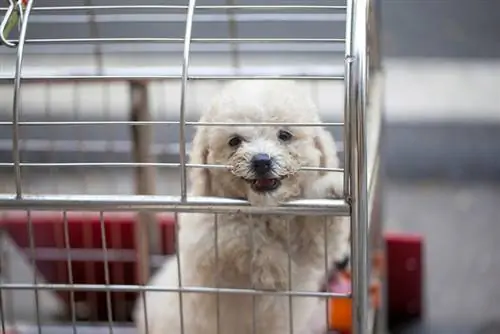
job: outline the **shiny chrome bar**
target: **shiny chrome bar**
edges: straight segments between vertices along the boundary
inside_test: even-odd
[[[366,136],[365,121],[367,101],[367,78],[368,74],[367,41],[368,10],[369,0],[348,0],[348,27],[347,44],[349,53],[346,54],[347,72],[346,86],[348,97],[348,109],[346,113],[350,117],[346,122],[348,129],[348,145],[345,150],[348,151],[348,173],[350,177],[349,184],[349,202],[351,206],[352,274],[352,290],[353,300],[352,321],[353,325],[352,332],[358,334],[369,334],[369,325],[370,311],[368,287],[371,275],[369,270],[370,266],[368,259],[369,234],[368,221],[367,167]]]
[[[298,291],[277,291],[250,289],[242,289],[184,286],[180,288],[173,287],[159,286],[129,285],[83,284],[55,284],[41,283],[36,286],[39,290],[66,291],[82,291],[137,292],[155,291],[160,292],[202,293],[211,294],[239,294],[263,296],[267,295],[276,296],[320,297],[325,298],[337,297],[338,298],[348,298],[351,296],[347,294],[328,292]],[[33,290],[33,284],[19,283],[6,283],[1,285],[2,289],[9,290]]]
[[[290,201],[279,206],[267,207],[252,206],[245,200],[211,197],[187,197],[185,202],[181,202],[180,196],[149,196],[127,195],[34,195],[26,194],[19,200],[12,194],[0,194],[0,210],[18,210],[22,209],[39,210],[73,210],[96,211],[132,211],[143,210],[179,212],[233,213],[238,212],[250,214],[310,215],[329,215],[348,216],[350,210],[346,202],[342,199],[314,199]]]
[[[160,80],[178,80],[182,79],[182,75],[164,75],[160,74],[154,75],[105,75],[91,74],[89,75],[23,75],[22,78],[23,82],[75,81],[79,80],[86,81],[109,81],[132,80],[145,80],[149,81]],[[285,80],[327,80],[331,81],[338,80],[344,80],[344,75],[217,75],[213,75],[207,75],[189,76],[187,80],[244,80]],[[13,83],[15,78],[11,76],[0,76],[0,83]]]
[[[22,196],[22,183],[21,178],[20,155],[19,143],[20,135],[20,128],[18,123],[20,118],[21,86],[21,76],[24,54],[24,48],[29,20],[34,1],[28,1],[26,8],[22,16],[21,25],[19,36],[19,41],[16,47],[17,54],[16,55],[16,61],[15,72],[13,80],[14,88],[12,118],[13,123],[12,128],[12,144],[13,150],[12,154],[14,166],[14,176],[16,191],[16,197],[19,198]]]

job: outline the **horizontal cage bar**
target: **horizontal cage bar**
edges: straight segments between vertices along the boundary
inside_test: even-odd
[[[2,283],[0,286],[1,289],[10,290],[31,290],[36,289],[40,290],[65,291],[86,291],[125,292],[157,292],[190,293],[219,294],[228,294],[263,295],[285,296],[308,297],[318,297],[329,298],[333,297],[342,298],[350,298],[350,294],[346,294],[329,292],[283,291],[278,291],[251,289],[212,288],[206,287],[194,287],[184,286],[172,288],[168,287],[154,286],[124,285],[74,284],[53,284],[41,283],[37,284],[13,283]]]
[[[79,141],[75,140],[56,140],[26,139],[19,142],[19,147],[22,151],[26,152],[43,151],[41,152],[55,151],[80,152],[83,149],[88,152],[129,153],[133,143],[132,141],[122,140],[113,140],[109,141],[103,140],[83,140]],[[161,155],[166,154],[170,156],[177,156],[179,153],[179,145],[173,144],[152,143],[150,153],[154,155]],[[0,139],[0,150],[12,150],[12,141],[7,139]],[[343,142],[338,142],[337,152],[340,153],[344,151]]]
[[[21,121],[16,124],[26,126],[47,126],[58,125],[62,126],[67,125],[77,125],[81,126],[86,125],[179,125],[181,121],[108,121],[105,120],[101,121]],[[344,122],[305,123],[275,122],[248,122],[244,123],[234,122],[209,122],[187,121],[183,124],[191,126],[240,126],[238,127],[249,126],[253,127],[256,126],[284,126],[317,127],[345,126]],[[0,126],[7,125],[12,126],[14,122],[4,121],[0,121]]]
[[[96,10],[121,10],[119,9],[129,10],[152,9],[159,10],[163,9],[168,10],[187,10],[189,6],[183,5],[91,5],[87,6],[58,6],[36,7],[32,8],[33,12],[62,11],[69,11],[73,10],[77,11]],[[200,5],[195,7],[196,10],[287,10],[312,10],[316,9],[327,10],[340,10],[344,11],[347,7],[343,5]],[[1,7],[0,11],[7,11],[7,7]]]
[[[26,76],[21,76],[21,81],[33,82],[56,81],[93,80],[175,80],[183,79],[181,75],[151,75],[147,76],[143,75],[99,75],[42,75],[38,76],[34,75]],[[334,80],[344,80],[344,75],[323,75],[325,76],[319,75],[204,75],[202,76],[188,76],[187,80],[236,80],[240,79],[255,80]],[[14,82],[15,78],[11,76],[0,76],[0,82]]]
[[[184,38],[166,37],[159,37],[155,38],[147,37],[130,38],[122,37],[109,38],[101,37],[96,38],[59,38],[27,39],[24,44],[37,44],[82,43],[113,43],[136,42],[167,42],[174,43],[185,42]],[[218,43],[222,42],[233,43],[345,43],[345,39],[339,38],[192,38],[191,43]],[[18,43],[20,40],[10,40],[8,41]]]
[[[184,212],[231,213],[238,212],[250,214],[310,215],[326,215],[347,216],[351,213],[349,206],[344,199],[306,199],[291,201],[278,206],[264,207],[252,206],[245,200],[211,197],[187,197],[186,201],[182,202],[180,196],[150,196],[128,195],[119,196],[93,195],[24,195],[19,199],[13,194],[0,194],[0,208],[6,210],[51,210],[58,209],[62,210],[103,211],[135,211],[140,210]]]
[[[181,163],[167,163],[153,162],[149,163],[131,162],[82,162],[74,163],[60,162],[38,163],[19,162],[19,166],[24,167],[115,167],[131,167],[146,166],[169,167],[181,167]],[[304,167],[298,169],[301,171],[309,171],[332,172],[344,172],[344,168]],[[223,165],[197,164],[190,164],[188,163],[184,165],[189,168],[197,168],[218,169],[231,168],[231,166]],[[0,163],[0,167],[13,167],[15,163]]]

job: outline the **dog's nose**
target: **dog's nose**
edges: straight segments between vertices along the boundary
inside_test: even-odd
[[[254,156],[252,160],[252,165],[255,172],[259,175],[264,175],[270,172],[272,163],[271,157],[267,154],[259,153]]]

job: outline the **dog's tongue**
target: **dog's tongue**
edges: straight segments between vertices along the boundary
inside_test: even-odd
[[[257,179],[255,183],[259,186],[264,187],[273,185],[274,181],[273,179]]]

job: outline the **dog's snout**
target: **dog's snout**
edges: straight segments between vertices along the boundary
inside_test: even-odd
[[[271,157],[267,154],[259,153],[254,156],[252,160],[252,166],[255,172],[259,175],[264,175],[270,172],[271,170],[272,165],[272,161]]]

